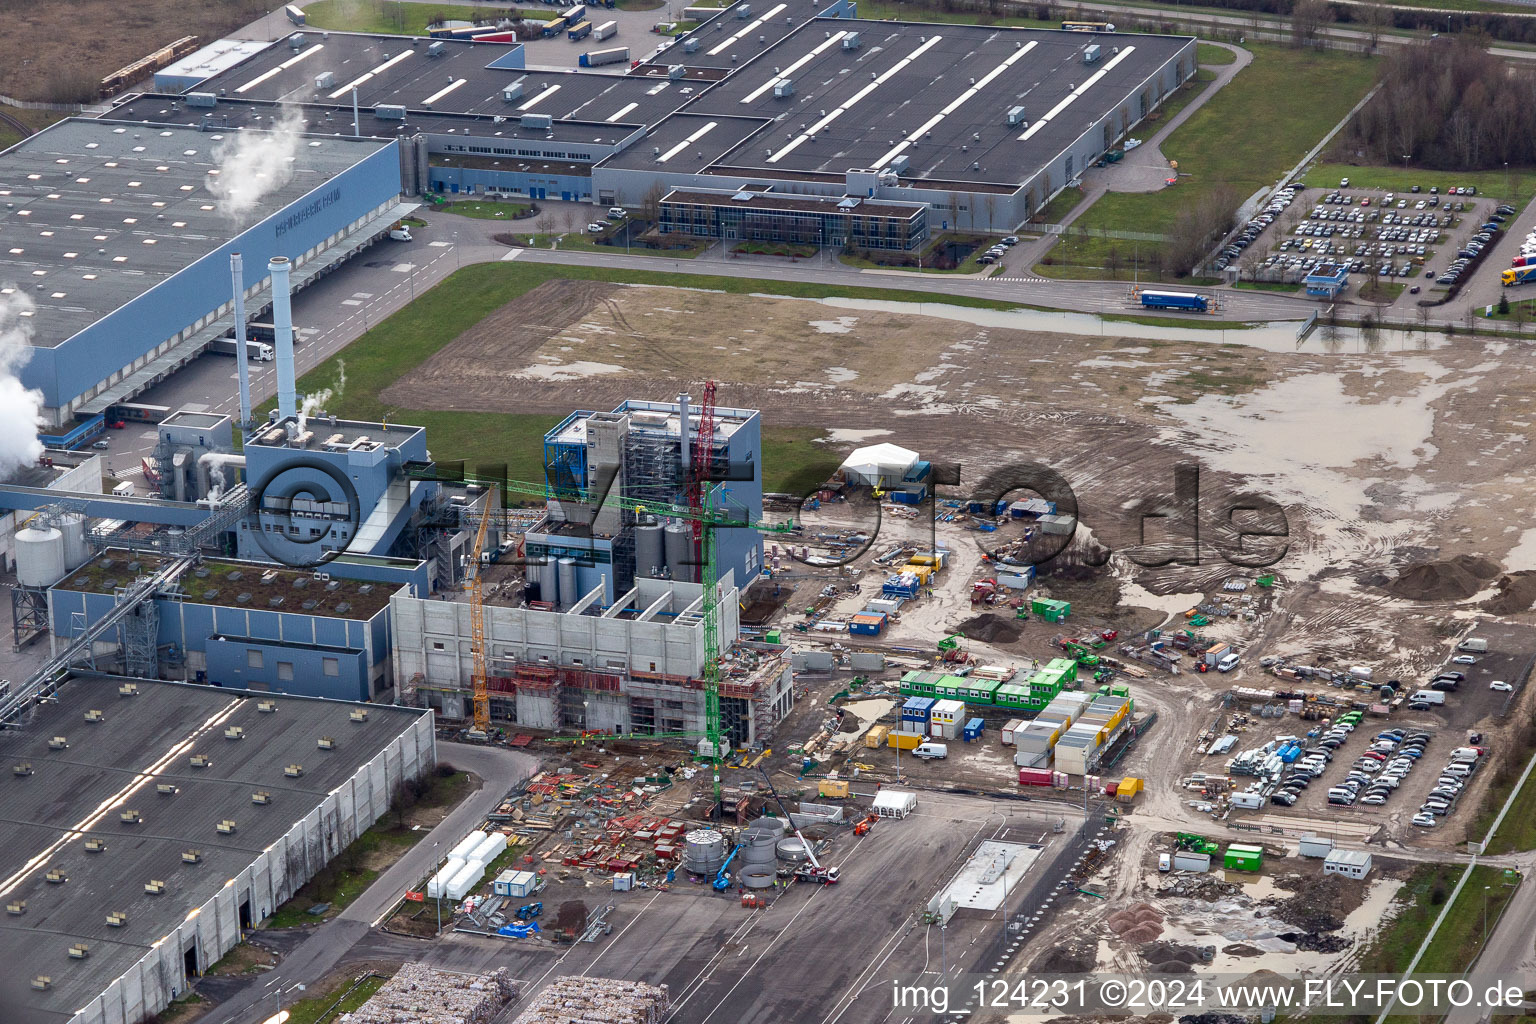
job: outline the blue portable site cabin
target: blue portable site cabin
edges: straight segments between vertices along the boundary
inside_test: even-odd
[[[963,740],[967,742],[974,740],[980,737],[984,729],[985,721],[981,718],[973,718],[966,722],[962,734]]]

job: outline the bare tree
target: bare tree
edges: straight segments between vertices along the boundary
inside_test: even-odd
[[[1295,0],[1292,10],[1291,21],[1291,45],[1296,48],[1320,47],[1322,40],[1322,29],[1332,18],[1332,12],[1325,0]]]
[[[1111,241],[1105,253],[1105,269],[1110,279],[1119,279],[1122,264],[1122,259],[1120,251],[1117,245]]]
[[[641,217],[654,223],[659,221],[660,211],[660,204],[665,192],[662,184],[658,182],[651,187],[643,196],[640,205]]]
[[[1375,51],[1379,44],[1383,30],[1391,23],[1391,13],[1385,5],[1380,3],[1370,3],[1359,9],[1360,21],[1367,33],[1368,51]]]

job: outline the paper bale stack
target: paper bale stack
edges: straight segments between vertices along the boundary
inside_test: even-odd
[[[513,1024],[661,1024],[669,1005],[668,989],[639,982],[584,976],[569,976],[558,979],[545,988],[515,1020]]]
[[[418,963],[407,963],[361,1007],[340,1017],[339,1024],[488,1024],[517,994],[503,968],[487,976],[437,970]]]

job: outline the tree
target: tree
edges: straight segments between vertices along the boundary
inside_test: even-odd
[[[660,215],[660,203],[665,193],[662,184],[658,182],[651,187],[643,196],[640,205],[641,216],[645,219],[654,223],[659,221]]]
[[[1325,24],[1332,20],[1332,12],[1326,0],[1295,0],[1292,10],[1291,23],[1291,45],[1297,49],[1314,47],[1321,48],[1323,43],[1322,30]]]
[[[1510,304],[1506,294],[1501,293],[1497,306],[1497,312],[1501,315],[1508,315],[1510,312]]]
[[[1370,3],[1360,9],[1360,21],[1367,33],[1368,51],[1375,51],[1379,45],[1383,29],[1390,24],[1391,13],[1385,5],[1380,3]]]
[[[1105,269],[1109,278],[1118,280],[1122,264],[1122,259],[1120,251],[1117,245],[1111,241],[1105,253]]]

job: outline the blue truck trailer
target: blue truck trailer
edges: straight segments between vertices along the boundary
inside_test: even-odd
[[[1173,309],[1206,312],[1209,308],[1208,297],[1195,293],[1156,291],[1141,292],[1141,303],[1144,309]]]

